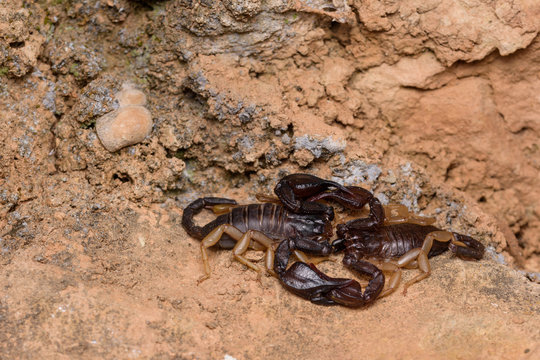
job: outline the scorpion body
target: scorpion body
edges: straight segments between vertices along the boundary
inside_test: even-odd
[[[427,235],[432,232],[441,230],[434,226],[425,226],[408,223],[399,224],[379,227],[374,227],[370,229],[360,230],[355,233],[355,239],[362,239],[362,241],[350,241],[343,244],[350,252],[355,252],[367,258],[371,257],[383,259],[390,259],[399,257],[411,250],[417,248],[421,248]],[[434,241],[433,245],[429,252],[428,257],[436,256],[448,250],[448,244],[437,241]]]
[[[287,210],[280,204],[269,203],[242,205],[237,205],[236,201],[230,199],[206,197],[199,199],[192,203],[184,210],[183,225],[189,235],[197,239],[201,240],[208,236],[212,231],[222,225],[232,225],[242,233],[252,230],[263,233],[268,237],[274,240],[282,239],[298,233],[308,238],[315,238],[323,235],[332,236],[331,219],[327,219],[325,215],[298,215]],[[233,206],[228,213],[222,214],[212,221],[202,227],[195,225],[192,218],[204,208],[227,204]],[[217,245],[224,249],[233,249],[237,241],[227,234],[223,234]],[[256,250],[263,249],[255,242],[252,247]]]
[[[235,259],[260,273],[261,269],[243,256],[249,247],[255,250],[266,250],[266,269],[273,274],[274,250],[274,245],[280,240],[287,238],[295,238],[298,246],[294,249],[302,250],[322,255],[330,255],[333,249],[327,240],[333,235],[332,222],[335,213],[326,211],[309,215],[294,213],[284,208],[281,204],[271,203],[240,205],[231,199],[212,197],[204,197],[196,200],[187,206],[183,213],[182,223],[187,233],[194,238],[201,240],[201,251],[206,275],[202,277],[200,281],[207,279],[210,275],[210,268],[208,262],[207,248],[217,245],[224,249],[233,249],[233,255]],[[194,224],[193,217],[205,208],[212,209],[216,212],[226,212],[202,227]],[[294,253],[298,256],[302,257],[301,253]]]
[[[434,226],[421,223],[409,222],[385,225],[382,215],[384,211],[379,201],[375,199],[370,204],[370,217],[353,220],[337,226],[337,233],[338,239],[332,243],[335,251],[345,251],[343,262],[346,267],[354,267],[366,262],[361,259],[369,258],[379,260],[378,268],[393,273],[388,282],[388,286],[379,296],[385,296],[396,289],[401,279],[401,268],[413,266],[420,270],[420,274],[405,284],[403,293],[405,294],[409,286],[429,276],[431,269],[428,258],[439,255],[450,249],[458,257],[465,259],[479,260],[483,257],[484,247],[480,242],[467,235],[442,230]],[[413,218],[403,220],[419,220]],[[355,187],[350,187],[353,191]]]
[[[458,257],[468,259],[481,259],[485,250],[482,244],[468,236],[443,230],[431,225],[435,219],[417,217],[402,206],[389,205],[386,209],[370,191],[354,186],[346,186],[308,174],[292,174],[281,179],[274,189],[278,199],[268,197],[268,202],[258,204],[238,205],[235,200],[213,197],[205,197],[196,200],[187,206],[183,213],[182,224],[188,234],[201,241],[201,253],[206,275],[198,281],[202,281],[210,277],[207,248],[217,245],[224,249],[233,249],[233,258],[262,274],[262,269],[243,256],[247,249],[266,250],[265,266],[268,271],[279,278],[283,286],[299,296],[318,304],[330,305],[337,304],[353,307],[365,306],[395,290],[400,282],[402,268],[417,267],[421,273],[405,284],[404,294],[408,286],[429,276],[431,271],[428,258],[442,253],[449,249]],[[317,255],[326,256],[334,252],[344,252],[343,264],[357,273],[370,279],[365,289],[355,279],[331,278],[318,270],[302,251]],[[358,210],[369,204],[369,216],[337,225],[337,240],[328,243],[333,233],[332,222],[334,215],[333,208],[320,201],[335,201],[350,210]],[[194,224],[194,217],[205,208],[212,209],[218,217],[202,227]],[[290,257],[294,254],[299,260],[289,265]],[[392,273],[387,283],[383,271]],[[390,209],[397,210],[398,216],[391,215]],[[375,265],[365,259],[377,259]]]

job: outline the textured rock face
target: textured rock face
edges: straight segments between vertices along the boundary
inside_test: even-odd
[[[0,358],[27,357],[169,358],[315,358],[356,358],[359,353],[371,358],[538,358],[539,295],[540,239],[539,139],[540,7],[537,1],[432,0],[290,1],[38,1],[0,1],[0,209]],[[362,310],[316,307],[286,292],[274,278],[264,277],[260,283],[225,251],[210,251],[213,277],[199,286],[195,285],[202,272],[199,243],[187,236],[180,226],[181,208],[197,197],[208,195],[228,196],[244,203],[255,201],[254,193],[270,192],[281,175],[301,171],[370,189],[385,203],[403,203],[412,211],[436,218],[437,226],[473,236],[489,247],[484,261],[465,263],[446,254],[434,260],[432,277],[412,287],[405,298],[398,293]],[[134,143],[123,150],[121,118],[136,107],[148,120]],[[337,261],[320,265],[330,275],[349,277]],[[110,151],[103,147],[102,120],[109,119]],[[255,251],[247,256],[256,261],[262,256]],[[525,268],[521,273],[500,262]],[[140,91],[125,91],[124,82]]]
[[[36,30],[41,18],[38,14],[40,13],[37,4],[27,4],[21,0],[13,0],[10,4],[2,5],[0,9],[0,73],[4,76],[8,74],[19,77],[25,75],[37,65],[37,58],[39,54],[40,47],[45,40],[43,34]]]

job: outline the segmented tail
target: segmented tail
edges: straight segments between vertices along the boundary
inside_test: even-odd
[[[215,205],[225,204],[229,204],[236,205],[237,203],[235,200],[223,198],[211,197],[206,197],[204,198],[200,198],[194,201],[188,205],[185,209],[183,213],[182,221],[182,225],[188,234],[192,237],[200,240],[204,238],[207,234],[207,229],[199,226],[194,223],[193,218],[205,208],[209,208]]]
[[[473,259],[478,260],[482,259],[484,252],[485,248],[483,244],[469,236],[456,233],[453,233],[457,240],[468,246],[466,247],[458,246],[454,244],[449,244],[450,250],[455,253],[458,257],[468,259]]]

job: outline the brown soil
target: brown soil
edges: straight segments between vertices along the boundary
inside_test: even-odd
[[[0,159],[0,358],[176,358],[187,359],[360,358],[538,358],[540,354],[540,187],[540,36],[540,6],[529,0],[448,2],[419,0],[381,1],[243,1],[14,0],[0,4]],[[188,237],[180,225],[183,206],[202,195],[228,196],[248,204],[258,192],[270,193],[280,176],[300,171],[371,189],[383,202],[404,204],[414,212],[435,217],[440,227],[471,235],[488,246],[484,261],[466,262],[445,254],[432,261],[432,277],[410,288],[408,295],[394,294],[364,309],[316,306],[289,293],[273,277],[258,278],[224,251],[210,251],[213,276],[197,287],[202,271],[198,242]],[[145,93],[155,126],[145,141],[112,153],[104,149],[95,132],[95,120],[119,107],[115,95],[129,81]],[[323,263],[320,268],[331,274],[352,277],[336,263]],[[262,254],[253,251],[249,258],[260,259]]]

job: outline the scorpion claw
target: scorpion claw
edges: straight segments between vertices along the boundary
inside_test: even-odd
[[[309,265],[303,262],[296,262],[283,274],[279,277],[286,288],[295,294],[301,297],[309,300],[316,304],[329,305],[342,304],[341,300],[346,298],[348,288],[359,288],[361,293],[360,284],[354,280],[341,278],[331,278],[320,271],[312,264]]]
[[[317,201],[327,198],[330,198],[351,208],[360,208],[364,206],[367,201],[350,189],[330,180],[325,180],[309,174],[293,174],[282,178],[276,186],[274,191],[286,209],[294,213],[311,214],[325,214],[330,221],[334,218],[334,213],[333,208]]]
[[[315,195],[309,198],[309,201],[317,201],[326,199],[330,199],[336,202],[349,209],[356,210],[360,210],[374,198],[373,194],[369,191],[363,188],[355,186],[344,186],[338,185],[335,190],[322,192]]]
[[[328,293],[328,297],[336,303],[344,306],[353,307],[359,307],[368,304],[364,299],[361,286],[356,280],[351,279],[349,283],[345,286],[332,290]]]
[[[372,229],[377,227],[383,225],[385,217],[384,209],[381,203],[376,197],[372,197],[368,202],[370,209],[369,215],[365,218],[361,218],[349,221],[345,224],[339,224],[337,227],[337,232],[338,236],[345,236],[346,233],[351,231],[367,229]]]
[[[280,245],[276,251],[275,265],[274,268],[283,284],[288,290],[301,297],[309,300],[316,304],[327,305],[334,305],[338,304],[350,307],[360,307],[368,304],[374,301],[380,293],[384,285],[384,275],[378,268],[368,262],[358,261],[347,263],[346,265],[363,274],[371,276],[372,279],[363,293],[361,286],[356,280],[341,278],[333,278],[326,275],[319,270],[312,264],[307,264],[304,262],[297,262],[287,269],[288,259],[294,246],[294,240],[285,240]]]

